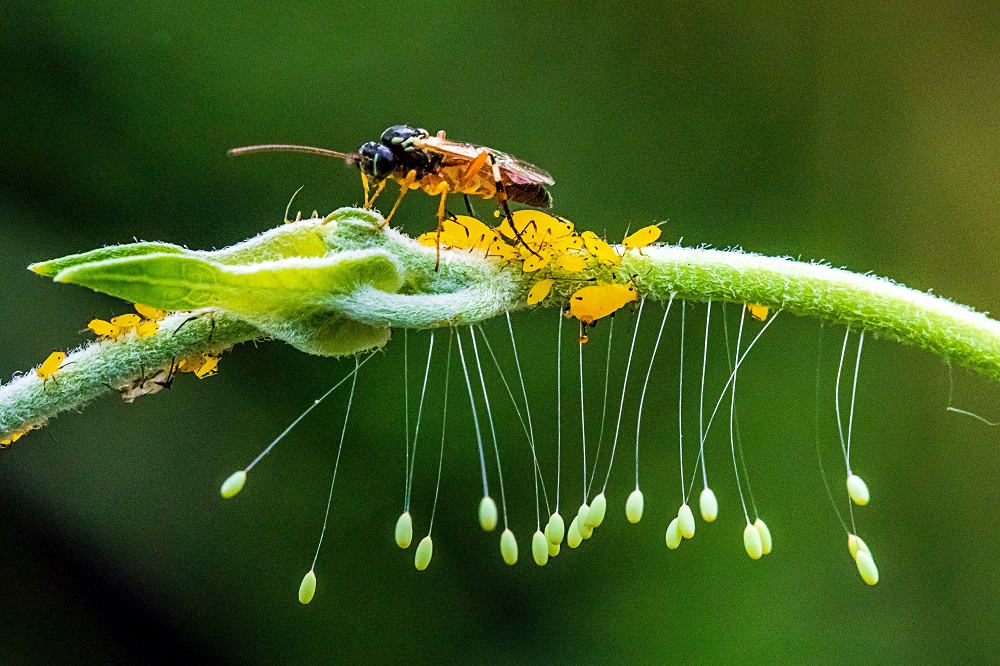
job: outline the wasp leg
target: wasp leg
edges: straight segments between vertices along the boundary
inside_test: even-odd
[[[443,228],[443,224],[446,198],[450,189],[446,182],[442,182],[438,188],[441,195],[437,216],[436,245],[436,255],[435,272],[439,271],[441,244],[441,235]]]
[[[389,214],[385,219],[383,224],[380,228],[387,226],[398,208],[405,195],[416,180],[417,174],[416,170],[410,170],[400,183],[400,192],[398,197]]]
[[[375,191],[371,198],[370,202],[370,207],[374,207],[375,202],[385,187],[386,181],[382,179],[376,187]]]
[[[540,258],[542,256],[534,249],[526,244],[519,231],[516,227],[508,203],[508,198],[505,187],[503,183],[498,165],[492,155],[488,155],[488,159],[492,169],[495,182],[496,196],[498,203],[504,214],[518,242],[529,250],[532,255]]]
[[[369,181],[366,174],[362,170],[360,173],[363,185],[364,193],[364,208],[368,210],[371,206],[370,193],[370,186]]]
[[[470,185],[486,163],[489,158],[489,153],[486,151],[482,151],[471,161],[460,179],[459,185],[459,189],[464,189]]]
[[[176,356],[173,356],[169,367],[167,377],[163,382],[158,381],[153,382],[165,389],[170,389],[174,380],[176,371],[179,364],[176,361]]]
[[[467,211],[471,217],[478,219],[478,218],[473,208],[470,200],[468,194],[464,195],[464,200]]]

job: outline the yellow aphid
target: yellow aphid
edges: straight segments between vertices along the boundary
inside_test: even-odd
[[[417,237],[417,242],[421,245],[428,247],[436,247],[437,243],[437,235],[435,231],[424,233]]]
[[[623,241],[623,246],[626,251],[633,249],[639,250],[652,244],[660,237],[661,233],[658,225],[650,225],[635,232],[626,237]]]
[[[42,363],[36,370],[36,375],[44,380],[51,378],[61,366],[65,359],[66,355],[64,352],[52,352]]]
[[[543,268],[548,265],[552,258],[551,252],[542,251],[537,254],[532,254],[524,259],[523,270],[526,273],[535,272]]]
[[[27,428],[20,431],[15,432],[0,441],[0,448],[6,448],[10,446],[16,442],[28,432],[32,428]]]
[[[574,293],[570,299],[570,314],[586,324],[590,324],[597,320],[612,314],[637,298],[636,290],[631,284],[613,284],[597,285],[585,287]]]
[[[601,262],[611,265],[621,265],[621,258],[607,242],[600,238],[593,231],[585,231],[581,235],[586,251]]]
[[[564,254],[559,259],[557,263],[557,267],[568,272],[581,272],[587,269],[587,259],[583,256],[572,254]]]
[[[134,306],[137,312],[144,318],[151,321],[159,321],[165,318],[167,313],[163,310],[140,304],[135,304]]]
[[[578,235],[574,233],[563,237],[554,239],[548,243],[549,247],[554,250],[560,252],[578,251],[584,249],[584,243],[582,238]]]
[[[510,239],[516,238],[513,229],[517,231],[526,242],[533,243],[548,242],[573,234],[573,225],[567,221],[536,210],[521,210],[513,212],[514,228],[511,227],[509,220],[505,219],[496,229],[500,234]]]
[[[509,245],[498,239],[493,242],[489,247],[487,251],[487,256],[492,257],[498,257],[507,260],[513,260],[518,258],[519,256],[517,249]]]
[[[107,321],[99,319],[89,321],[88,328],[102,339],[115,339],[121,336],[122,332],[121,328]]]
[[[200,379],[213,375],[217,372],[217,368],[219,361],[219,356],[205,356],[204,363],[195,371],[195,375]]]
[[[152,336],[158,332],[160,326],[157,321],[147,320],[140,323],[135,329],[137,337],[141,339]]]
[[[672,550],[678,548],[682,540],[682,535],[679,524],[679,520],[676,516],[669,524],[665,534],[665,541],[668,548]]]
[[[120,328],[123,333],[127,333],[138,325],[141,320],[140,316],[136,314],[126,314],[115,317],[110,320],[111,324]]]
[[[496,239],[497,235],[492,229],[475,218],[468,216],[457,216],[453,219],[446,219],[442,221],[442,243],[446,235],[451,246],[469,249],[487,249]]]
[[[527,305],[534,305],[544,300],[548,295],[554,283],[554,279],[543,279],[533,285],[528,294],[527,301]]]
[[[756,304],[748,304],[747,308],[752,318],[761,321],[763,321],[767,319],[769,312],[769,308],[770,307]]]
[[[177,365],[177,370],[184,373],[194,373],[199,379],[207,377],[215,373],[219,360],[218,356],[206,354],[196,356],[187,358],[180,361]]]

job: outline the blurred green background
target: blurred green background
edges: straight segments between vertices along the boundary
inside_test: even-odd
[[[573,3],[15,3],[0,9],[0,234],[0,377],[29,368],[55,349],[77,346],[87,320],[126,311],[123,303],[31,275],[27,263],[135,238],[221,248],[279,223],[290,193],[305,184],[295,208],[326,211],[361,200],[357,174],[337,162],[294,154],[227,159],[226,148],[260,142],[297,142],[348,151],[403,121],[510,152],[553,172],[556,212],[617,239],[629,227],[665,220],[665,239],[816,259],[884,275],[986,310],[997,310],[1000,179],[1000,16],[991,2],[810,5],[636,2],[589,7]],[[725,454],[724,421],[711,439],[709,460],[721,516],[675,553],[665,550],[662,531],[676,508],[677,319],[671,322],[644,421],[645,520],[626,524],[622,508],[632,484],[630,424],[609,489],[609,517],[591,541],[540,569],[530,562],[531,480],[526,448],[501,393],[494,394],[521,563],[510,569],[474,520],[480,482],[466,402],[456,391],[431,567],[421,574],[391,540],[402,497],[403,420],[401,335],[363,370],[347,439],[314,603],[302,608],[294,596],[319,530],[345,395],[332,399],[259,466],[239,500],[221,502],[217,484],[253,457],[352,362],[307,357],[280,343],[239,347],[223,359],[220,374],[129,405],[109,397],[57,420],[0,455],[0,637],[5,661],[316,663],[344,661],[596,662],[889,662],[993,661],[1000,631],[1000,600],[997,431],[947,412],[948,367],[928,354],[870,338],[862,364],[852,463],[872,488],[873,503],[858,515],[883,577],[874,589],[861,583],[817,472],[812,429],[818,323],[785,316],[762,341],[740,378],[741,420],[758,503],[775,536],[775,553],[755,564],[743,553],[738,501]],[[543,436],[543,463],[551,473],[554,309],[514,317]],[[418,459],[413,506],[417,539],[424,534],[434,482],[438,397],[433,398]],[[840,487],[831,388],[842,329],[827,329],[823,369],[823,441],[835,489]],[[996,419],[998,387],[956,370],[956,402]],[[412,195],[396,219],[410,232],[430,229],[434,202]],[[703,308],[690,306],[687,383],[696,386]],[[580,455],[567,443],[563,514],[578,504]],[[651,307],[640,337],[638,368],[644,371],[659,310]],[[714,328],[709,384],[717,394],[725,356]],[[411,334],[411,377],[415,389],[428,336]],[[567,441],[578,444],[573,390],[566,402]],[[589,365],[600,366],[606,328],[587,349]],[[687,402],[687,442],[695,441],[696,402]],[[594,371],[588,408],[598,413],[599,372]],[[501,348],[504,328],[486,328]]]

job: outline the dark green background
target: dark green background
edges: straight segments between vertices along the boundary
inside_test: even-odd
[[[297,208],[326,210],[359,202],[358,176],[336,162],[296,155],[228,159],[227,147],[280,140],[350,150],[395,122],[412,123],[514,153],[552,171],[557,212],[618,239],[626,228],[666,219],[664,238],[816,259],[885,275],[987,310],[997,310],[1000,22],[993,2],[805,5],[634,2],[588,8],[577,3],[163,3],[15,2],[0,9],[0,373],[4,378],[80,341],[87,320],[123,312],[127,305],[25,272],[28,263],[135,237],[222,248],[278,223],[289,195],[304,183]],[[869,340],[862,366],[852,461],[872,487],[873,503],[858,515],[883,577],[875,589],[861,583],[817,473],[812,424],[817,322],[785,317],[762,342],[739,379],[742,422],[758,502],[775,536],[775,553],[755,564],[743,553],[738,503],[725,455],[724,421],[710,442],[710,466],[721,504],[720,519],[674,553],[663,547],[663,529],[676,507],[676,319],[672,321],[644,422],[646,518],[628,526],[621,510],[631,482],[630,424],[609,493],[609,517],[591,541],[540,570],[530,562],[530,466],[511,414],[498,413],[522,562],[509,569],[474,520],[479,481],[466,403],[456,397],[430,570],[419,574],[391,538],[402,495],[401,335],[363,371],[341,467],[316,600],[306,609],[294,599],[320,524],[344,395],[317,412],[259,467],[237,501],[221,502],[217,484],[247,461],[348,367],[349,361],[307,357],[282,344],[240,347],[224,357],[218,378],[179,381],[172,391],[129,406],[109,397],[59,419],[0,455],[0,639],[5,661],[176,661],[182,658],[249,663],[326,663],[339,661],[718,662],[925,662],[994,660],[999,631],[997,431],[947,412],[948,372],[941,360],[884,340]],[[515,317],[541,425],[550,428],[554,310]],[[996,386],[958,370],[955,397],[963,405],[997,418]],[[424,533],[434,479],[433,434],[419,456],[414,502],[418,537]],[[411,232],[430,229],[434,202],[412,195],[397,218]],[[830,386],[823,386],[823,435],[835,489],[840,489]],[[702,308],[689,308],[688,388],[696,386]],[[563,513],[578,502],[579,454],[567,455]],[[842,329],[827,329],[823,373],[829,385]],[[645,370],[654,316],[643,325],[638,366]],[[411,335],[413,376],[421,364],[426,334]],[[718,337],[711,348],[716,393],[724,357]],[[599,328],[587,356],[598,367],[605,332]],[[569,391],[565,417],[569,442],[578,417]],[[694,440],[696,402],[688,402],[687,442]],[[596,372],[588,407],[599,411]]]

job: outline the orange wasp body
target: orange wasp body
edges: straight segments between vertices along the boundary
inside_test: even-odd
[[[356,153],[344,153],[314,147],[279,144],[252,146],[230,150],[233,155],[265,151],[297,151],[336,157],[360,169],[365,187],[365,207],[371,207],[389,178],[400,184],[400,193],[385,222],[391,219],[409,189],[420,189],[428,194],[441,197],[438,209],[438,234],[445,215],[445,202],[448,194],[463,194],[466,198],[476,196],[486,200],[495,199],[513,228],[513,222],[508,202],[512,201],[535,207],[550,207],[552,200],[546,186],[555,183],[548,173],[531,164],[487,147],[448,140],[443,131],[431,136],[426,130],[405,125],[396,125],[385,130],[380,139],[363,144]],[[368,196],[371,181],[376,185],[375,196]]]

